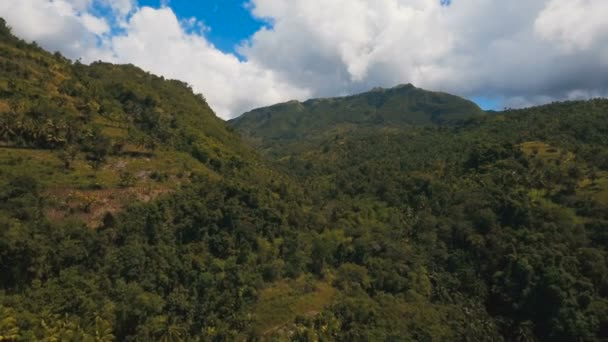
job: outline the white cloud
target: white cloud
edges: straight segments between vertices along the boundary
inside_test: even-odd
[[[108,24],[105,19],[96,17],[89,14],[85,13],[80,16],[82,23],[87,30],[92,33],[99,36],[106,34],[111,30]]]
[[[93,0],[66,0],[66,2],[71,4],[75,10],[80,11],[86,11],[92,4]],[[23,2],[28,2],[26,1],[25,1]]]
[[[600,40],[603,39],[605,44],[608,37],[608,1],[602,0],[551,0],[540,14],[535,23],[536,32],[542,37],[549,40],[557,42],[567,49],[587,49],[591,47]]]
[[[78,9],[86,7],[85,1],[65,1],[57,0],[53,1],[39,0],[2,0],[0,4],[0,16],[5,17],[15,33],[22,38],[31,41],[36,41],[46,48],[52,51],[59,51],[76,58],[84,51],[96,45],[97,39],[96,34],[92,30],[99,31],[103,28],[101,23],[102,19],[95,19],[88,16],[83,17],[78,14]]]
[[[501,106],[519,106],[559,99],[582,98],[608,94],[608,21],[603,19],[608,9],[607,0],[528,0],[524,1],[456,0],[443,7],[438,0],[250,0],[248,7],[253,14],[272,23],[272,27],[261,29],[238,49],[246,61],[218,50],[203,35],[211,29],[198,20],[178,18],[169,7],[151,8],[138,6],[135,0],[0,0],[0,16],[4,16],[17,34],[29,40],[35,40],[51,50],[60,50],[72,58],[83,57],[86,62],[100,59],[123,63],[133,63],[155,73],[185,81],[204,94],[214,109],[225,119],[255,107],[296,98],[340,95],[369,89],[376,86],[389,86],[410,82],[418,86],[471,97],[480,96],[502,100]],[[103,18],[94,16],[92,7],[110,9],[113,17]],[[110,35],[112,27],[120,28],[119,34]]]
[[[106,3],[107,4],[117,13],[123,16],[124,16],[128,14],[133,10],[135,6],[136,0],[101,0],[101,1]]]
[[[333,0],[281,1],[259,0],[254,2],[254,14],[260,17],[271,17],[275,24],[273,30],[264,30],[256,33],[247,46],[242,47],[241,52],[251,59],[280,70],[293,80],[324,93],[350,87],[377,78],[394,78],[383,80],[394,83],[423,70],[426,66],[442,56],[452,47],[452,34],[443,29],[443,12],[438,2],[422,1],[411,1],[412,6],[404,6],[397,1],[378,1],[373,3],[360,0]],[[399,68],[387,71],[384,66],[398,64]],[[431,21],[435,25],[425,25]]]
[[[308,92],[281,81],[272,71],[260,67],[254,62],[241,62],[234,55],[222,53],[201,36],[195,33],[186,33],[173,12],[168,8],[155,9],[144,7],[134,14],[130,19],[126,29],[127,34],[114,37],[108,42],[111,47],[113,55],[110,59],[120,63],[134,63],[145,69],[154,71],[167,77],[180,79],[192,84],[195,89],[203,93],[217,113],[225,118],[238,114],[257,106],[275,103],[288,98],[308,96]]]
[[[608,44],[602,39],[608,21],[604,20],[608,4],[605,0],[531,0],[523,1],[455,0],[448,6],[441,6],[440,1],[421,0],[251,0],[254,14],[262,18],[270,18],[274,24],[272,29],[259,31],[240,51],[248,58],[276,71],[296,85],[312,89],[315,96],[335,95],[368,89],[377,85],[390,86],[399,83],[411,82],[418,86],[469,96],[484,96],[505,99],[504,103],[541,101],[548,99],[566,99],[571,91],[583,89],[589,93],[604,93],[608,86],[608,74],[605,69]],[[577,51],[564,51],[563,43],[576,45]],[[571,12],[575,19],[565,21],[560,19]]]

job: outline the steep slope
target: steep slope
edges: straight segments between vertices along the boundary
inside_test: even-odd
[[[70,62],[58,54],[51,54],[14,36],[0,19],[0,340],[139,341],[168,340],[241,340],[251,334],[251,311],[260,289],[286,275],[297,278],[306,266],[306,260],[297,255],[300,236],[310,231],[310,226],[321,227],[295,183],[282,174],[271,169],[221,120],[216,117],[203,98],[182,82],[162,79],[131,65],[93,64],[89,66]]]
[[[240,171],[249,173],[251,177],[266,177],[264,167],[252,167],[258,162],[252,151],[243,145],[240,138],[210,109],[202,95],[195,95],[187,84],[152,75],[132,65],[113,65],[105,63],[94,63],[89,66],[69,61],[58,54],[52,55],[34,45],[28,44],[11,35],[4,23],[0,23],[0,155],[2,182],[16,175],[33,177],[41,184],[43,194],[57,204],[46,208],[47,217],[61,220],[76,217],[86,220],[92,226],[99,224],[106,212],[114,213],[135,199],[146,201],[176,189],[198,173],[217,179]]]
[[[0,86],[2,121],[2,138],[5,144],[24,147],[57,148],[80,143],[86,134],[96,131],[110,140],[112,146],[122,142],[178,149],[195,154],[196,145],[216,145],[230,153],[236,153],[241,147],[238,137],[227,130],[224,122],[215,116],[201,95],[195,96],[187,84],[151,75],[132,65],[114,65],[103,63],[95,63],[89,66],[71,62],[57,54],[51,55],[34,45],[30,45],[12,36],[4,27],[4,33],[0,35],[1,50],[0,61]]]
[[[340,98],[314,99],[303,102],[293,101],[264,108],[256,109],[230,121],[231,125],[251,141],[263,148],[275,142],[286,143],[307,141],[317,139],[329,133],[347,132],[353,130],[402,127],[412,125],[452,124],[473,117],[485,115],[483,111],[472,102],[449,94],[426,91],[407,84],[388,89],[378,88],[366,93]]]

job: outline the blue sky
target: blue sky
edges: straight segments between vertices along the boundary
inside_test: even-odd
[[[495,99],[491,98],[478,96],[479,97],[473,97],[471,100],[478,104],[482,109],[487,110],[500,110],[499,105],[499,101]]]
[[[235,48],[239,43],[253,34],[266,24],[262,21],[254,18],[246,7],[248,1],[238,0],[170,0],[169,5],[180,19],[184,19],[194,17],[203,22],[210,30],[205,33],[205,37],[211,42],[221,51],[237,54]],[[161,0],[140,0],[139,5],[144,6],[159,7],[161,4]]]

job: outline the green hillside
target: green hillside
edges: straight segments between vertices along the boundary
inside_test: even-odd
[[[567,102],[473,117],[450,125],[413,125],[353,123],[348,131],[328,129],[312,138],[304,137],[290,141],[290,136],[279,137],[264,130],[242,130],[250,141],[261,141],[265,153],[278,168],[297,177],[318,210],[349,239],[349,252],[332,261],[330,273],[349,279],[334,281],[348,295],[318,317],[300,320],[290,328],[307,336],[344,340],[458,340],[462,338],[491,341],[576,340],[598,341],[608,336],[607,252],[606,227],[608,216],[607,188],[608,149],[608,100]],[[232,122],[238,130],[242,122],[258,119],[259,111]],[[325,329],[335,329],[330,336]]]
[[[239,136],[212,112],[202,95],[195,95],[187,84],[154,76],[132,65],[113,65],[105,63],[94,63],[89,66],[69,61],[58,54],[52,55],[34,45],[28,44],[12,36],[2,22],[0,40],[0,142],[1,184],[5,186],[7,180],[17,175],[31,177],[41,184],[45,196],[57,204],[47,208],[47,213],[54,218],[80,217],[93,226],[98,225],[106,212],[114,213],[134,200],[150,200],[175,189],[197,175],[218,179],[227,174],[252,172],[249,166],[258,163],[251,151],[242,144]],[[264,177],[262,168],[258,168],[253,174]]]
[[[306,141],[321,139],[328,134],[345,133],[355,129],[372,129],[384,127],[404,127],[414,125],[450,125],[470,118],[484,115],[483,111],[475,104],[467,100],[448,94],[422,90],[410,84],[387,89],[377,88],[369,92],[346,97],[308,100],[304,102],[292,101],[264,108],[256,109],[230,121],[231,125],[257,146],[264,148],[276,142],[298,145]]]
[[[457,97],[405,86],[342,98],[282,104],[254,111],[228,123],[217,118],[204,99],[182,82],[162,79],[132,66],[75,63],[20,40],[0,21],[0,341],[604,341],[608,335],[608,99],[568,102],[485,115],[475,104]]]

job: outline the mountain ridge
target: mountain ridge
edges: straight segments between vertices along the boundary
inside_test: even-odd
[[[348,125],[359,127],[399,127],[411,125],[449,125],[475,117],[484,116],[485,112],[471,101],[447,93],[426,91],[409,84],[404,84],[389,88],[375,88],[367,92],[341,97],[310,99],[302,102],[294,100],[252,110],[227,122],[247,138],[275,139],[288,141],[321,135],[326,131],[339,130]]]
[[[281,151],[313,145],[331,136],[354,134],[369,131],[400,129],[417,126],[433,126],[444,127],[453,126],[466,121],[486,116],[487,114],[471,101],[447,93],[427,91],[416,87],[411,84],[403,84],[390,88],[375,88],[366,92],[342,97],[311,99],[302,102],[294,100],[252,110],[235,119],[229,120],[228,124],[241,134],[246,142],[264,153],[282,154]]]

